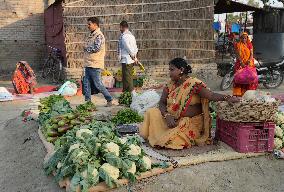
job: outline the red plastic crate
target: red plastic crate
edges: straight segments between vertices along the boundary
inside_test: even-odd
[[[256,152],[269,152],[273,151],[274,139],[274,133],[275,125],[273,122],[253,123],[247,123],[233,122],[222,120],[217,117],[217,128],[216,137],[220,140],[232,147],[236,151],[241,153]]]

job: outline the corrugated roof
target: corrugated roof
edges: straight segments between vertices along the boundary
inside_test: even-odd
[[[217,14],[228,13],[239,12],[256,11],[260,11],[263,9],[252,6],[250,6],[245,4],[230,0],[215,0],[215,8],[214,13]]]

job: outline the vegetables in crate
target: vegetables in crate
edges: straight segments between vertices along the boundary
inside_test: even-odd
[[[90,187],[95,186],[100,182],[104,182],[111,188],[117,186],[118,179],[126,178],[133,182],[136,180],[136,176],[154,167],[158,166],[164,168],[168,167],[168,165],[160,164],[152,164],[151,160],[140,147],[141,143],[140,139],[137,137],[119,138],[115,132],[114,125],[111,123],[99,122],[97,121],[79,128],[75,128],[56,141],[56,151],[48,161],[44,164],[44,168],[47,174],[55,173],[55,177],[57,181],[67,178],[71,180],[70,190],[75,192],[78,187],[83,191],[87,191]]]
[[[138,123],[143,121],[143,117],[138,114],[137,112],[130,109],[123,109],[121,110],[117,113],[117,114],[112,120],[113,123],[117,125],[129,124]]]

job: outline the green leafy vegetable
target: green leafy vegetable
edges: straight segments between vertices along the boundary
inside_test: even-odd
[[[138,114],[137,112],[130,109],[122,109],[124,110],[120,110],[117,114],[112,120],[113,123],[117,125],[127,124],[138,123],[143,121],[143,117]]]
[[[122,105],[126,105],[128,107],[131,105],[132,101],[132,96],[130,92],[123,92],[119,97],[119,104]]]

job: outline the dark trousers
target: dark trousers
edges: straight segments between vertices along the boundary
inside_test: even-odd
[[[123,63],[122,66],[122,76],[123,88],[123,92],[132,92],[134,88],[133,83],[133,77],[132,73],[133,69],[133,64],[127,64]]]

